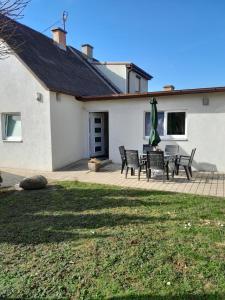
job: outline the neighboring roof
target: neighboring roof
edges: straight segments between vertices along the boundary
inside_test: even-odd
[[[54,44],[53,40],[38,32],[26,26],[14,21],[11,21],[16,27],[14,38],[7,41],[8,46],[15,45],[15,39],[18,44],[22,44],[19,48],[14,50],[20,58],[30,69],[45,85],[49,90],[63,93],[75,96],[80,96],[101,95],[118,93],[120,91],[116,87],[98,72],[79,51],[74,51],[74,48],[67,47],[67,51],[61,50],[58,46]]]
[[[129,62],[101,62],[97,61],[93,64],[100,65],[126,65],[127,68],[135,72],[143,77],[148,80],[150,80],[154,77],[153,76],[146,72],[142,69],[133,63]]]
[[[225,87],[211,87],[209,88],[205,88],[187,89],[179,90],[163,91],[159,91],[142,93],[124,94],[110,95],[100,96],[96,96],[78,97],[79,100],[84,101],[106,100],[116,100],[129,99],[133,99],[151,97],[175,96],[180,95],[198,94],[217,93],[225,92]]]

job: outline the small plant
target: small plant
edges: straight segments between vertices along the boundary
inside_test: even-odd
[[[96,158],[92,158],[87,162],[92,163],[100,164],[102,162]]]
[[[100,168],[101,164],[101,161],[95,158],[91,158],[88,162],[88,167],[90,171],[98,172]]]

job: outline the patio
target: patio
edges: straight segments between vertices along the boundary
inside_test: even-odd
[[[187,180],[184,172],[180,172],[180,175],[168,181],[163,182],[161,177],[151,179],[147,182],[144,174],[141,175],[141,180],[137,181],[137,176],[129,176],[126,180],[124,174],[120,174],[120,170],[121,166],[116,164],[110,164],[105,166],[97,173],[89,171],[87,167],[87,160],[82,160],[61,170],[54,172],[46,172],[32,171],[13,169],[2,169],[3,181],[4,181],[2,186],[12,186],[19,181],[22,177],[31,176],[37,174],[42,174],[48,178],[49,182],[62,181],[72,181],[76,180],[82,182],[98,183],[134,188],[138,188],[150,190],[166,191],[182,193],[187,193],[199,195],[225,197],[225,174],[213,172],[193,172],[193,178],[189,181]]]

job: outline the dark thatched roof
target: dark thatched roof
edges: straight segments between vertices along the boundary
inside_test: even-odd
[[[17,22],[12,21],[13,27],[15,24],[16,28],[13,39],[11,38],[7,41],[8,45],[14,47],[15,43],[21,45],[15,52],[30,69],[46,86],[49,90],[77,96],[105,95],[119,93],[115,86],[110,82],[93,66],[88,61],[81,52],[71,47],[67,47],[66,51],[62,50],[56,45],[54,44],[53,40],[38,32],[28,27]]]

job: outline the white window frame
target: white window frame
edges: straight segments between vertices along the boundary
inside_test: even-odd
[[[179,140],[186,140],[188,139],[187,126],[188,116],[187,109],[181,109],[179,110],[167,110],[163,111],[163,110],[158,111],[160,114],[160,112],[164,113],[164,135],[160,137],[162,141],[174,140],[178,141]],[[168,113],[179,113],[177,112],[181,112],[185,113],[185,134],[183,135],[167,135],[167,125]],[[150,112],[151,114],[151,111],[144,111],[144,139],[148,140],[149,138],[149,136],[145,136],[145,114]]]
[[[2,113],[2,140],[5,142],[22,142],[22,120],[21,113],[17,112],[12,112],[8,113]],[[7,134],[7,128],[8,116],[20,116],[21,124],[21,136],[19,137],[8,137]]]

